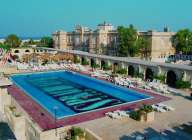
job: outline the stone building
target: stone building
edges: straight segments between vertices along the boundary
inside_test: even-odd
[[[77,26],[76,26],[75,30],[71,32],[57,31],[52,34],[54,42],[54,47],[60,49],[69,49],[85,51],[92,53],[103,54],[112,55],[116,55],[119,42],[118,41],[118,33],[116,29],[110,24],[109,24],[105,22],[103,23],[98,25],[96,30],[92,30],[87,27],[83,27],[79,25]],[[175,49],[172,43],[172,38],[175,34],[174,32],[170,32],[166,27],[163,32],[153,31],[138,32],[138,36],[139,35],[143,36],[149,39],[150,43],[149,51],[150,49],[149,55],[150,57],[155,59],[162,58],[166,57],[175,53]]]

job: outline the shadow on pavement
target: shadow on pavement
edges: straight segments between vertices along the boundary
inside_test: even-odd
[[[158,131],[150,127],[145,129],[144,132],[144,133],[139,132],[135,132],[130,135],[124,135],[118,139],[121,140],[135,140],[137,139],[135,138],[140,136],[144,138],[140,140],[192,140],[192,122],[188,122],[190,123],[179,125],[180,126],[175,126],[168,130],[161,130],[161,132]]]
[[[16,140],[16,139],[13,133],[7,123],[1,122],[0,123],[0,140]]]

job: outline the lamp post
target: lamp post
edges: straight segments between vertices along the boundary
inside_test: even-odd
[[[55,129],[55,134],[57,137],[57,116],[56,118],[57,113],[56,115],[58,108],[57,106],[54,106],[53,110],[54,108],[54,117]]]

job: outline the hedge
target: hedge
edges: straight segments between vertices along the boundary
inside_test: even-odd
[[[83,60],[82,63],[82,65],[89,65],[89,61],[85,60]]]
[[[119,74],[127,74],[127,69],[118,69],[117,72]]]
[[[176,88],[180,89],[183,88],[191,88],[191,83],[189,81],[177,80],[176,83]]]

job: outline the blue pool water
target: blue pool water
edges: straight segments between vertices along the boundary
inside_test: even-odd
[[[12,75],[11,78],[14,83],[19,87],[29,96],[38,103],[50,113],[54,116],[55,114],[54,108],[57,107],[56,116],[59,119],[67,116],[74,115],[78,113],[81,113],[95,110],[122,104],[128,103],[146,99],[151,97],[138,92],[114,85],[110,83],[92,78],[87,76],[72,72],[64,71],[59,71],[57,72],[48,72],[40,73],[26,74]]]

